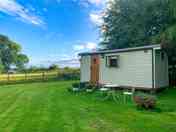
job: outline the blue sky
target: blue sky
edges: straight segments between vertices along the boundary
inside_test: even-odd
[[[30,65],[46,66],[53,63],[57,63],[61,66],[78,66],[77,55],[80,52],[94,50],[97,46],[98,41],[99,43],[99,32],[97,28],[102,22],[100,18],[100,14],[105,6],[106,0],[0,0],[0,34],[3,34],[9,36],[9,38],[21,44],[23,49],[23,52],[29,56],[30,60]]]

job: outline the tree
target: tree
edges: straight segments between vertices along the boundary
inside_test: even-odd
[[[24,54],[19,54],[16,59],[16,65],[20,71],[23,70],[24,70],[25,66],[24,68],[24,64],[28,63],[29,61],[28,57]]]
[[[170,2],[169,0],[115,0],[109,4],[110,6],[106,9],[105,14],[103,18],[104,22],[101,27],[101,36],[103,41],[100,44],[104,46],[107,49],[123,48],[130,47],[141,46],[151,44],[153,43],[153,38],[162,32],[163,32],[171,25],[173,21],[173,17],[171,13]]]
[[[1,60],[0,61],[0,73],[2,73],[4,69],[4,67]]]
[[[158,43],[162,44],[163,49],[167,52],[169,60],[169,64],[173,66],[171,67],[175,67],[176,59],[176,1],[174,0],[169,0],[169,6],[170,14],[169,16],[171,21],[165,30],[161,32],[157,35],[152,38],[152,40],[154,43]]]
[[[55,64],[51,64],[53,65],[49,66],[49,70],[58,70],[59,68],[59,66]]]
[[[24,64],[28,63],[29,60],[27,56],[23,54],[21,54],[21,46],[18,44],[9,39],[7,36],[1,35],[0,36],[0,61],[2,65],[4,70],[7,71],[9,70],[12,65],[16,66],[17,68],[21,68],[25,65]]]

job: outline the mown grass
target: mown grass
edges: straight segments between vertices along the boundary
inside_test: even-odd
[[[157,109],[152,111],[138,110],[133,103],[129,103],[125,104],[121,103],[116,103],[112,101],[104,101],[100,100],[100,96],[98,93],[88,94],[89,93],[74,94],[67,91],[67,88],[71,86],[72,81],[61,81],[57,82],[47,82],[24,84],[12,85],[0,86],[0,132],[172,132],[176,131],[176,89],[170,89],[158,94],[158,104]]]

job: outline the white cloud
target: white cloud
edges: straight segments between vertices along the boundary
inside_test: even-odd
[[[85,49],[85,46],[83,45],[74,45],[73,48],[76,52],[77,51]]]
[[[34,25],[40,26],[44,26],[45,25],[44,21],[41,20],[39,16],[33,15],[35,14],[30,13],[30,11],[20,4],[18,3],[14,0],[0,0],[0,11],[9,15],[14,16],[18,19],[24,22],[30,23]]]
[[[90,50],[93,50],[97,48],[97,44],[92,42],[88,42],[86,45],[86,48]]]
[[[53,63],[56,64],[57,64],[61,67],[79,67],[80,65],[79,59],[69,59],[67,60],[60,60]]]
[[[80,1],[82,3],[86,3],[94,5],[98,7],[105,7],[108,2],[112,2],[115,0],[72,0],[75,1]]]
[[[86,42],[88,43],[81,44],[77,44],[73,46],[74,51],[86,51],[95,50],[97,48],[97,44],[93,42]]]
[[[31,57],[33,58],[29,59],[31,60],[29,65],[33,65],[47,67],[53,64],[56,64],[60,66],[58,67],[80,67],[80,65],[78,53],[83,52],[94,50],[97,48],[97,44],[93,42],[90,42],[82,43],[79,41],[77,42],[80,43],[73,46],[73,51],[67,52],[63,51],[65,52],[58,53],[60,52],[53,53],[49,55],[46,57],[40,56],[36,58]]]
[[[103,23],[102,14],[99,12],[93,12],[89,14],[90,21],[96,25],[98,25],[98,26],[102,24]]]
[[[102,4],[104,0],[88,0],[89,3],[93,4],[98,5]]]
[[[63,53],[59,54],[52,54],[47,57],[41,57],[33,58],[29,59],[31,60],[29,64],[29,66],[33,65],[41,67],[47,67],[53,64],[57,64],[60,67],[79,67],[80,65],[79,59],[76,52],[72,54],[67,54]]]
[[[71,1],[76,2],[81,6],[87,8],[93,5],[97,7],[99,7],[103,6],[106,0],[73,0]]]
[[[105,11],[109,8],[110,8],[111,4],[115,1],[113,0],[88,0],[93,2],[91,3],[96,3],[94,4],[99,6],[100,7],[95,10],[92,10],[89,14],[89,18],[92,23],[94,23],[94,24],[99,26],[103,24],[103,18],[101,18],[105,15]]]

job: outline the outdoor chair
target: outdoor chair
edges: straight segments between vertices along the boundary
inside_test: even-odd
[[[132,89],[128,89],[124,90],[123,94],[124,98],[124,103],[128,102],[127,101],[127,98],[130,97],[131,97],[131,102],[133,100],[133,96],[135,92],[135,88],[130,88]]]

